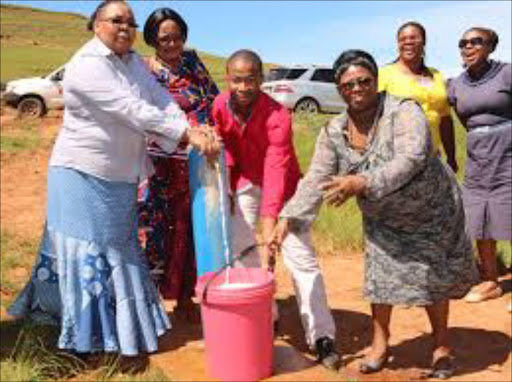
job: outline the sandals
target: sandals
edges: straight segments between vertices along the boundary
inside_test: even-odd
[[[494,288],[487,292],[471,291],[464,297],[464,301],[470,303],[477,303],[497,298],[501,297],[503,295],[503,291],[499,284],[497,284]]]
[[[433,363],[431,371],[429,377],[433,378],[442,379],[448,379],[453,376],[456,370],[455,362],[454,361],[454,357],[450,355],[446,355],[441,357]]]
[[[359,365],[359,369],[360,373],[364,374],[368,374],[375,373],[379,371],[384,368],[388,361],[388,353],[386,352],[383,357],[383,358],[375,360],[371,359],[367,360],[363,360]]]

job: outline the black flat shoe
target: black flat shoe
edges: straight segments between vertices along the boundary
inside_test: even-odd
[[[382,359],[376,360],[362,360],[359,366],[359,371],[363,374],[369,374],[377,372],[381,370],[387,364],[388,360],[388,354],[386,353],[384,357]]]
[[[432,378],[443,379],[449,379],[454,375],[456,368],[453,356],[443,356],[433,363],[431,372],[429,376]]]
[[[317,359],[317,362],[321,363],[324,367],[330,370],[336,371],[340,368],[341,364],[341,359],[340,355],[336,352],[335,347],[334,341],[330,338],[326,337],[322,337],[317,339],[315,345],[315,351]]]

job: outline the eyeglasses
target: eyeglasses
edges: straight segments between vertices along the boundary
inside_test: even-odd
[[[359,77],[352,80],[348,81],[340,85],[341,90],[345,92],[350,92],[354,90],[356,86],[358,86],[364,89],[368,89],[373,83],[374,82],[373,78],[369,77]]]
[[[462,49],[466,48],[468,44],[471,44],[471,46],[482,46],[486,44],[486,42],[484,38],[482,37],[473,37],[475,38],[465,39],[461,39],[458,44],[458,46],[461,50]]]
[[[130,28],[136,29],[139,26],[133,19],[125,20],[120,17],[116,17],[112,18],[108,18],[98,20],[100,21],[106,21],[117,27],[119,27],[124,24],[125,25],[126,25]]]
[[[157,38],[157,41],[159,45],[166,46],[170,45],[173,43],[178,43],[183,42],[183,38],[181,34],[174,34],[176,35],[168,34],[170,35],[165,35]]]

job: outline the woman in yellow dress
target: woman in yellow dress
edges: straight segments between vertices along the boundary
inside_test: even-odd
[[[458,170],[456,159],[453,123],[447,98],[447,93],[445,81],[442,75],[438,70],[426,66],[424,62],[426,39],[426,30],[421,24],[414,22],[408,22],[399,27],[397,34],[397,39],[399,56],[396,61],[379,69],[379,91],[386,91],[390,94],[401,97],[414,99],[420,104],[427,118],[433,141],[433,149],[437,154],[441,155],[441,146],[443,146],[447,162],[454,172]]]

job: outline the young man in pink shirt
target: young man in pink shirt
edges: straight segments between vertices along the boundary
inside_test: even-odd
[[[263,81],[262,61],[257,54],[248,50],[240,50],[230,56],[226,65],[226,81],[229,89],[221,93],[214,101],[212,115],[225,147],[225,157],[234,204],[233,229],[233,250],[238,253],[255,243],[255,232],[259,221],[262,226],[263,243],[268,243],[277,221],[278,215],[284,204],[294,194],[300,175],[300,170],[293,146],[291,116],[288,110],[259,89]],[[326,299],[324,283],[311,242],[309,231],[289,234],[282,246],[285,264],[291,271],[303,325],[310,348],[315,351],[318,361],[328,368],[337,369],[341,360],[334,347],[335,325]],[[242,260],[242,266],[261,267],[260,253],[255,251]],[[265,260],[269,260],[270,250],[266,244],[261,251]]]

